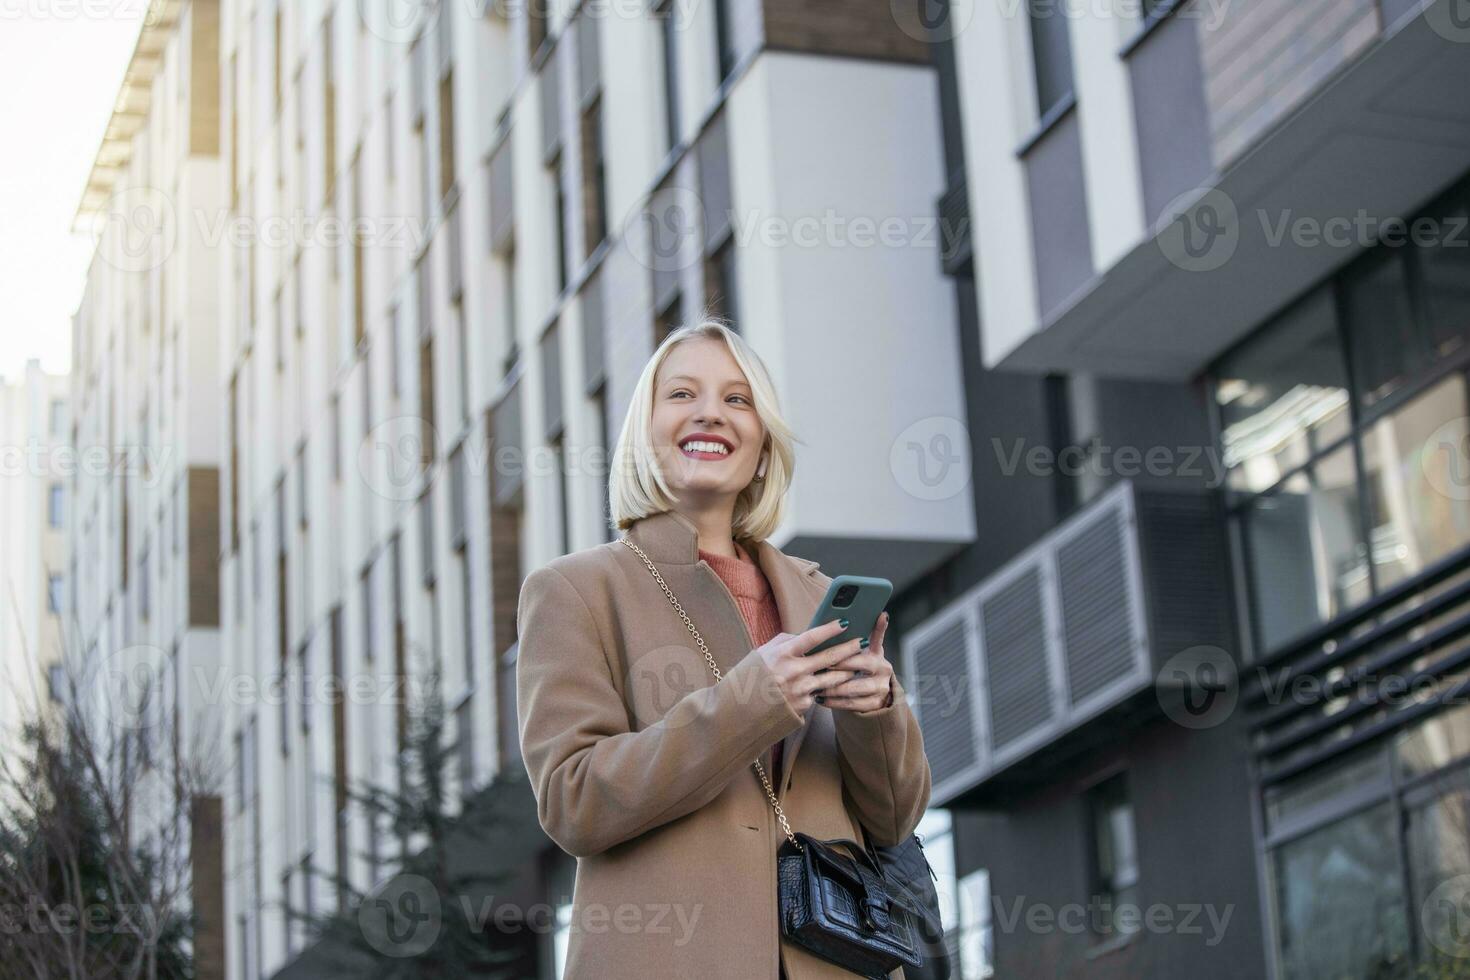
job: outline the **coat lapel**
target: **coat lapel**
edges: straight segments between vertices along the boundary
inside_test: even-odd
[[[818,563],[785,554],[768,541],[748,542],[742,540],[765,574],[775,599],[784,633],[799,634],[807,630],[825,592],[825,583],[820,575]],[[648,554],[655,564],[699,566],[702,562],[698,555],[698,531],[692,521],[675,511],[664,511],[641,518],[629,527],[627,536]],[[798,753],[809,729],[817,707],[814,703],[805,713],[806,721],[801,728],[787,736],[783,743],[783,774],[777,797],[784,799]],[[717,589],[725,602],[730,603],[738,620],[739,612],[725,590],[719,589],[714,571],[708,573],[715,578]],[[769,750],[762,759],[769,763]]]

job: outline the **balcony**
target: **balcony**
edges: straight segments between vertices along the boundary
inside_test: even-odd
[[[1464,705],[1470,692],[1470,548],[1451,555],[1375,598],[1312,630],[1255,665],[1241,684],[1241,698],[1250,727],[1252,748],[1262,785],[1272,785],[1333,760],[1386,734],[1400,730],[1451,705]]]
[[[931,805],[982,806],[1047,783],[1071,759],[1163,713],[1183,692],[1155,684],[1169,659],[1193,647],[1214,647],[1235,657],[1222,520],[1213,494],[1143,489],[1122,481],[913,631],[905,641],[903,682],[921,727],[933,777]]]
[[[1199,187],[1161,214],[1147,216],[1149,226],[1140,242],[1110,265],[1101,269],[1065,304],[1024,330],[1000,321],[986,325],[987,356],[997,359],[988,366],[1027,372],[1086,370],[1117,376],[1183,381],[1298,295],[1363,250],[1358,221],[1379,222],[1411,213],[1463,175],[1470,146],[1470,103],[1462,96],[1470,85],[1470,63],[1465,47],[1438,34],[1423,13],[1391,25],[1220,172],[1203,175]]]

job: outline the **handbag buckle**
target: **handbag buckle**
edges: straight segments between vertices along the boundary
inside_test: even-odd
[[[889,896],[881,877],[862,865],[861,861],[855,861],[854,866],[862,886],[863,892],[861,910],[864,925],[871,931],[882,931],[887,929],[891,923],[888,909],[889,903]]]

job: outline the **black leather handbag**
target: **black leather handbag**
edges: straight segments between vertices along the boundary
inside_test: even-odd
[[[935,877],[924,855],[917,833],[899,845],[870,847],[849,839],[818,840],[804,833],[793,832],[759,759],[752,763],[787,838],[777,852],[778,905],[782,935],[815,956],[871,980],[882,980],[902,965],[906,980],[948,980],[951,969],[933,881]],[[620,539],[641,557],[695,639],[718,683],[723,676],[697,629],[644,551],[626,537]]]

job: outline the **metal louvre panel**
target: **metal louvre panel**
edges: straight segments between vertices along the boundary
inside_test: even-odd
[[[981,603],[981,620],[988,691],[991,743],[996,753],[1050,725],[1053,719],[1051,684],[1047,664],[1046,633],[1040,569],[1033,565]]]
[[[918,703],[915,709],[923,736],[925,751],[930,763],[933,785],[942,789],[951,780],[971,772],[979,761],[979,745],[976,738],[973,695],[976,687],[971,669],[971,630],[967,615],[962,614],[912,644],[910,658],[911,674],[905,688]]]
[[[1221,601],[1221,570],[1228,561],[1223,534],[1223,519],[1215,513],[1212,499],[1202,494],[1153,492],[1139,494],[1137,502],[1140,544],[1148,571],[1149,595],[1154,614],[1151,624],[1153,645],[1160,659],[1167,658],[1192,645],[1206,644],[1229,648],[1234,646],[1228,603]]]
[[[1074,707],[1136,671],[1136,639],[1133,634],[1131,610],[1135,598],[1131,593],[1124,541],[1125,527],[1123,511],[1111,506],[1055,550],[1062,619],[1063,645],[1071,702]]]

